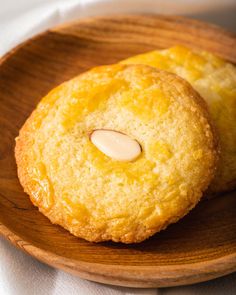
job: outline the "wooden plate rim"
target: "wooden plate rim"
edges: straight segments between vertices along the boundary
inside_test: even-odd
[[[215,259],[196,263],[171,266],[171,272],[170,270],[170,266],[138,266],[110,265],[73,260],[42,249],[24,240],[1,223],[0,224],[0,234],[9,241],[17,248],[29,254],[42,262],[66,271],[73,274],[79,274],[82,278],[89,279],[102,283],[105,282],[109,284],[111,283],[107,282],[107,278],[112,280],[116,279],[127,282],[127,286],[129,286],[129,282],[137,281],[146,283],[148,277],[148,282],[152,281],[151,286],[154,287],[162,287],[182,285],[183,270],[185,273],[185,279],[188,282],[185,285],[201,282],[226,275],[236,271],[236,255],[235,253]],[[169,280],[169,282],[163,285],[163,280]],[[186,277],[186,270],[190,272]],[[111,271],[115,269],[115,275]],[[124,285],[122,282],[120,285]]]
[[[170,271],[170,265],[150,266],[128,266],[122,265],[94,263],[70,259],[42,249],[34,245],[23,239],[14,232],[10,230],[7,226],[0,222],[0,235],[2,236],[17,248],[27,253],[42,262],[66,271],[70,273],[79,275],[83,278],[92,280],[103,283],[114,285],[114,280],[116,285],[124,286],[124,280],[127,286],[134,286],[134,282],[140,281],[140,286],[135,287],[163,287],[183,285],[187,285],[195,283],[202,282],[229,274],[236,271],[236,252],[232,254],[228,254],[219,258],[194,263],[175,265],[171,265]],[[131,17],[146,16],[157,17],[161,19],[182,19],[187,22],[206,26],[212,30],[217,30],[230,36],[236,39],[236,34],[214,24],[210,24],[202,21],[181,16],[176,16],[153,14],[112,14],[108,16],[89,17],[78,20],[67,22],[64,24],[60,24],[35,35],[27,40],[20,43],[5,54],[0,59],[0,67],[23,47],[29,43],[51,32],[57,32],[58,29],[69,27],[78,24],[82,24],[92,20],[97,20],[126,17]],[[111,271],[115,269],[115,276]],[[183,271],[185,271],[185,276],[183,280]],[[186,276],[186,270],[189,271]],[[163,284],[163,280],[167,281]],[[106,280],[109,278],[110,282]]]

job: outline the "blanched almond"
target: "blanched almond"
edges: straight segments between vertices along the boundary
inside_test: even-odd
[[[127,135],[117,131],[113,130],[102,129],[98,129],[93,131],[90,136],[91,142],[102,152],[109,157],[115,160],[122,161],[131,161],[135,159],[140,155],[142,150],[140,145],[138,142]]]

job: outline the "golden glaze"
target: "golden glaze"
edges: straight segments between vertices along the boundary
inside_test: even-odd
[[[16,156],[19,178],[25,190],[30,196],[33,203],[54,223],[60,224],[75,235],[91,241],[102,241],[107,240],[120,241],[125,243],[140,242],[183,216],[198,202],[213,176],[217,154],[215,143],[204,102],[188,83],[175,75],[143,65],[123,65],[117,65],[98,67],[59,86],[53,90],[43,99],[22,128],[16,142]],[[95,129],[108,129],[117,130],[137,139],[143,149],[139,158],[132,162],[121,162],[113,160],[105,155],[92,144],[89,138],[89,132]]]
[[[217,169],[216,175],[209,188],[209,192],[214,193],[218,193],[225,191],[233,190],[236,186],[236,67],[228,63],[209,52],[193,50],[183,46],[176,46],[165,50],[153,51],[132,57],[122,62],[125,64],[143,64],[152,66],[175,73],[188,81],[200,94],[204,98],[208,105],[211,116],[218,132],[221,150],[221,154]]]

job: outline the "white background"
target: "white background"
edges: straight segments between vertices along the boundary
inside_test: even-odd
[[[213,22],[233,31],[236,31],[236,0],[187,0],[189,1],[180,0],[89,0],[0,0],[0,55],[5,53],[20,42],[37,33],[53,25],[70,20],[93,15],[98,15],[114,13],[144,12],[174,14],[180,14],[201,19],[207,21]],[[190,286],[161,289],[136,289],[107,286],[86,281],[52,268],[39,262],[15,248],[2,238],[0,236],[0,295],[82,295],[86,294],[103,295],[134,294],[164,294],[171,295],[176,294],[185,295],[220,295],[224,294],[228,295],[232,295],[236,294],[236,274],[208,282]]]

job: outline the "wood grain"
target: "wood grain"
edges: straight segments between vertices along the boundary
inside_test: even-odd
[[[76,238],[61,228],[53,225],[30,203],[28,196],[24,194],[16,176],[16,166],[13,151],[18,131],[41,97],[58,84],[96,65],[114,63],[129,56],[150,50],[167,47],[178,44],[185,44],[192,47],[209,50],[232,62],[236,62],[236,39],[234,35],[214,26],[180,17],[146,16],[116,16],[83,20],[50,30],[22,44],[2,58],[0,65],[0,132],[1,136],[0,147],[0,233],[17,246],[44,262],[91,280],[117,285],[143,287],[171,286],[194,283],[218,277],[236,270],[236,193],[225,195],[213,200],[204,201],[183,220],[171,226],[165,231],[138,245],[126,245],[110,243],[94,244]]]

